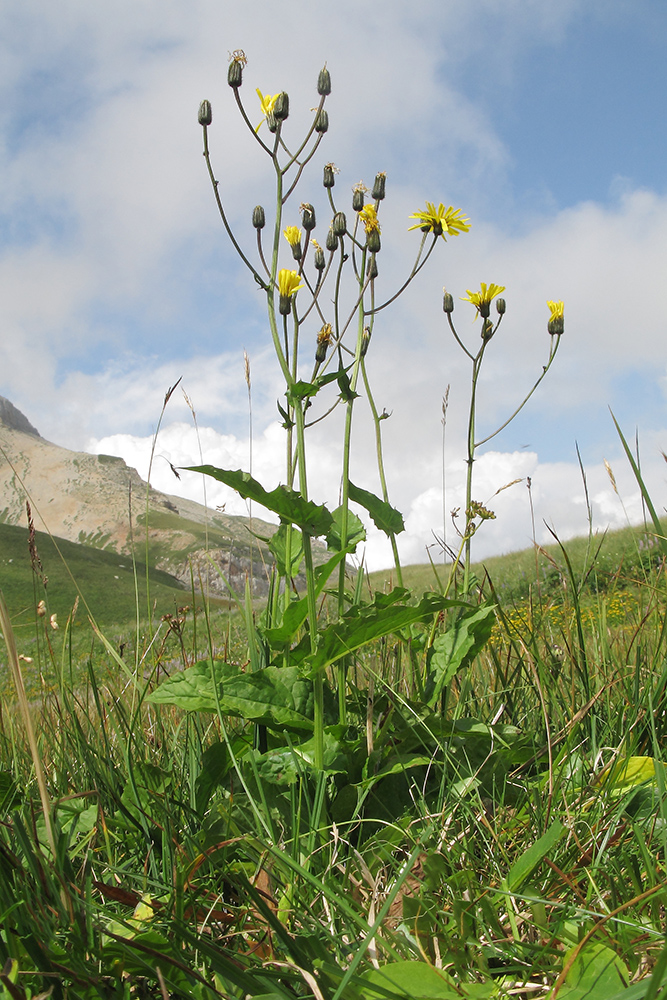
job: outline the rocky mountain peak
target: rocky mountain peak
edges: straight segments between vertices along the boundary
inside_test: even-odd
[[[0,395],[0,422],[12,430],[18,431],[39,438],[42,437],[37,430],[28,420],[25,416],[11,401]]]

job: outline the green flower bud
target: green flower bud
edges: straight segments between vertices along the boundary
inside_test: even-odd
[[[443,296],[443,311],[447,314],[451,314],[454,310],[454,302],[453,298],[451,294],[445,290]]]
[[[493,324],[489,319],[484,319],[482,326],[481,336],[484,341],[489,340],[492,336],[494,331]]]
[[[364,327],[362,334],[361,350],[360,351],[361,357],[365,357],[370,343],[371,332],[370,327]]]
[[[386,172],[379,172],[376,176],[371,196],[373,200],[379,201],[384,199],[385,195],[386,176]]]
[[[365,189],[360,184],[353,189],[352,207],[355,212],[359,212],[363,209],[365,202]]]
[[[318,113],[315,125],[315,131],[322,134],[328,132],[329,122],[327,110],[321,109]]]
[[[286,120],[289,114],[289,98],[287,92],[281,92],[277,98],[273,109],[273,113],[277,121],[282,121]]]
[[[291,296],[287,296],[281,294],[279,298],[279,311],[280,315],[286,316],[290,314],[291,310]]]
[[[505,314],[506,308],[506,303],[503,297],[496,299],[496,305],[497,313],[501,316]]]
[[[373,255],[381,250],[381,244],[380,233],[378,229],[374,228],[367,233],[367,248]]]
[[[335,251],[338,247],[338,238],[331,227],[328,232],[326,239],[326,249],[331,252]]]
[[[368,276],[370,279],[374,279],[378,276],[378,271],[375,254],[372,254],[368,270]]]
[[[342,212],[338,212],[334,217],[332,224],[332,230],[335,236],[344,236],[347,230],[346,215]]]
[[[274,115],[273,110],[266,115],[266,120],[269,131],[273,134],[277,131],[278,121]]]
[[[302,226],[306,232],[310,232],[315,228],[316,224],[315,210],[312,204],[308,203],[301,205],[302,219]]]
[[[322,364],[326,358],[327,350],[331,342],[332,334],[332,329],[331,324],[328,323],[323,325],[317,336],[317,341],[315,359],[318,364]]]
[[[317,270],[322,271],[325,267],[325,259],[324,252],[321,247],[318,246],[315,251],[314,258],[314,265]]]
[[[235,89],[239,88],[242,84],[242,71],[246,61],[238,58],[232,58],[228,70],[228,82],[229,86]]]
[[[198,121],[200,125],[207,126],[211,124],[212,120],[212,112],[211,103],[207,100],[205,100],[200,103],[198,114]]]
[[[329,72],[325,65],[318,75],[317,91],[320,96],[328,96],[331,92],[331,81]]]
[[[551,335],[555,335],[559,336],[563,334],[564,330],[564,319],[562,315],[558,315],[548,321],[548,333]]]
[[[254,208],[252,216],[252,224],[255,229],[260,230],[264,228],[266,222],[264,209],[260,204]]]
[[[336,175],[338,172],[338,167],[333,163],[326,163],[324,167],[324,177],[322,182],[326,188],[332,188],[336,182]]]

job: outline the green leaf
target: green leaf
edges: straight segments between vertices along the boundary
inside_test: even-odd
[[[428,706],[434,708],[444,689],[450,682],[458,671],[471,663],[488,641],[495,621],[495,605],[484,605],[464,612],[445,632],[436,637],[428,655],[428,673],[425,693]]]
[[[348,511],[347,532],[347,539],[345,545],[350,553],[354,553],[358,543],[366,539],[366,532],[363,523],[359,517],[351,511]],[[332,513],[333,522],[326,537],[327,546],[329,550],[338,551],[342,548],[342,528],[343,506],[339,506]]]
[[[4,811],[18,806],[21,802],[23,796],[10,772],[6,771],[0,771],[0,811]]]
[[[320,386],[316,383],[311,383],[304,381],[298,381],[291,385],[286,394],[287,398],[290,403],[295,403],[304,399],[315,396],[319,390]]]
[[[274,556],[278,572],[281,577],[293,578],[298,575],[301,563],[304,557],[303,540],[301,532],[294,526],[289,527],[282,523],[278,529],[268,542],[268,547]],[[288,545],[289,538],[289,557],[287,551]]]
[[[340,392],[340,397],[343,402],[350,402],[359,396],[359,394],[352,390],[350,380],[345,369],[340,369],[336,374],[337,379]]]
[[[286,410],[282,406],[278,401],[277,406],[280,413],[283,418],[283,422],[282,426],[286,429],[289,429],[294,426],[294,421],[290,417]]]
[[[252,673],[244,673],[239,666],[221,661],[204,660],[167,679],[147,699],[154,704],[170,704],[188,711],[217,712],[217,704],[214,683],[217,688],[220,710],[225,715],[237,716],[271,728],[312,731],[313,723],[313,683],[301,674],[296,667],[267,667]]]
[[[446,973],[423,961],[408,960],[388,963],[380,969],[372,969],[359,978],[367,983],[369,988],[361,990],[364,1000],[384,1000],[388,995],[409,998],[409,1000],[453,1000],[468,996],[483,997],[490,997],[496,992],[493,984],[475,984],[469,993],[468,984],[458,986]]]
[[[376,526],[389,536],[398,534],[405,530],[405,527],[402,514],[388,503],[382,500],[373,494],[356,486],[350,480],[348,486],[350,500],[362,506],[367,510]]]
[[[604,945],[588,943],[577,955],[566,976],[565,981],[558,994],[564,1000],[609,1000],[609,997],[628,985],[630,974],[626,965],[613,951]],[[565,955],[564,962],[567,966],[568,957],[577,951],[576,947]]]
[[[308,612],[308,601],[307,596],[290,603],[284,611],[281,626],[274,628],[264,629],[262,633],[273,649],[277,649],[282,647],[291,640],[307,618]],[[337,553],[324,564],[315,570],[315,597],[319,596],[336,566],[345,558],[347,551]]]
[[[446,608],[461,603],[448,600],[437,594],[424,594],[420,602],[414,606],[397,603],[409,593],[404,588],[396,588],[389,595],[376,594],[373,604],[352,607],[339,621],[331,624],[320,633],[317,652],[308,658],[311,676],[322,670],[340,658],[383,636],[396,632],[407,626],[419,621],[427,621]]]
[[[516,892],[548,853],[550,853],[566,832],[566,828],[559,820],[555,820],[546,832],[526,851],[519,857],[510,870],[504,882],[504,887],[510,892]]]
[[[259,504],[279,515],[281,521],[299,525],[303,531],[312,536],[326,535],[332,523],[332,515],[323,504],[319,506],[303,498],[300,493],[282,485],[272,491],[268,492],[248,473],[238,470],[222,470],[209,465],[194,467],[185,467],[187,471],[194,471],[208,475],[234,489],[243,497]]]

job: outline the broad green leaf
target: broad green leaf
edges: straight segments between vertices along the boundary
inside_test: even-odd
[[[630,756],[619,761],[610,768],[602,777],[601,782],[609,787],[614,791],[624,793],[649,782],[654,784],[657,782],[656,767],[661,768],[664,775],[665,765],[660,761],[656,762],[654,758],[649,756]]]
[[[461,1000],[461,997],[491,997],[497,992],[493,983],[475,984],[457,984],[444,972],[423,961],[407,960],[388,963],[381,968],[368,971],[360,978],[368,984],[368,989],[361,988],[361,992],[365,1000],[384,1000],[388,993],[394,996],[418,1000]]]
[[[364,779],[361,783],[361,787],[365,789],[370,787],[382,778],[392,775],[402,773],[411,768],[422,766],[429,766],[432,762],[432,757],[418,754],[399,754],[392,757],[391,761],[383,767],[376,773]]]
[[[279,576],[292,578],[298,575],[301,563],[304,557],[303,540],[301,532],[295,527],[282,524],[268,542],[268,547],[274,556]],[[288,545],[289,538],[289,556],[287,551]]]
[[[208,475],[234,489],[243,497],[257,503],[279,515],[281,521],[296,524],[306,533],[313,536],[326,535],[332,523],[332,516],[323,504],[319,506],[311,501],[306,500],[297,492],[282,485],[269,492],[264,489],[250,474],[239,470],[222,470],[209,465],[186,467],[186,471],[193,471]]]
[[[358,543],[365,540],[366,536],[365,528],[360,518],[351,511],[348,511],[347,536],[346,545],[350,553],[354,553]],[[341,550],[343,506],[339,506],[332,513],[333,522],[326,537],[326,541],[328,549],[337,551]]]
[[[526,851],[519,857],[510,870],[504,882],[504,887],[510,892],[516,892],[548,853],[550,853],[566,832],[566,828],[559,820],[555,820],[544,834]]]
[[[405,528],[402,514],[388,503],[382,500],[370,492],[356,486],[350,481],[348,485],[349,489],[349,499],[363,507],[367,510],[376,526],[389,536],[401,533]]]
[[[289,403],[295,403],[304,399],[314,397],[319,391],[323,387],[335,380],[340,380],[340,373],[337,371],[315,378],[314,382],[298,381],[291,386],[286,393]],[[343,375],[346,377],[343,369]]]
[[[428,673],[426,687],[426,696],[428,707],[434,707],[443,691],[459,670],[469,665],[489,640],[495,620],[495,606],[485,605],[464,612],[445,632],[436,637],[428,657]]]
[[[171,704],[188,711],[217,712],[217,705],[214,682],[217,688],[220,709],[223,714],[237,716],[271,728],[303,730],[313,730],[313,683],[294,667],[267,667],[252,673],[245,673],[236,665],[218,661],[206,660],[168,678],[147,699],[155,704]]]
[[[307,618],[308,612],[308,605],[307,596],[290,603],[285,610],[281,625],[275,628],[265,629],[262,634],[272,648],[276,649],[280,648],[290,641]],[[346,551],[337,553],[324,564],[315,570],[315,597],[320,595],[333,571],[348,553]]]
[[[630,974],[626,965],[613,951],[604,945],[590,942],[577,955],[558,994],[559,998],[566,1000],[609,1000],[609,997],[628,985]],[[576,948],[566,954],[564,962],[567,966],[568,958]]]
[[[311,675],[321,671],[340,658],[383,636],[394,633],[418,621],[426,622],[445,608],[460,603],[448,600],[437,594],[425,594],[417,605],[405,605],[398,602],[409,593],[401,588],[396,588],[389,595],[377,594],[372,604],[353,607],[338,621],[325,628],[319,635],[318,650],[308,658]]]

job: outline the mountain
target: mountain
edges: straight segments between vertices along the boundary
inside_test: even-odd
[[[75,452],[46,441],[11,402],[0,395],[0,523],[27,526],[26,500],[30,505],[35,527],[67,540],[124,555],[133,547],[143,556],[148,545],[150,563],[174,576],[189,589],[193,578],[197,589],[207,587],[212,594],[228,594],[225,578],[236,592],[244,593],[246,577],[251,575],[254,594],[265,594],[268,586],[265,568],[270,559],[266,546],[252,537],[246,519],[229,516],[185,499],[155,491],[119,457]],[[253,531],[268,537],[276,530],[276,526],[253,519]]]

